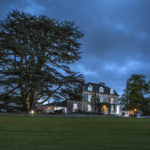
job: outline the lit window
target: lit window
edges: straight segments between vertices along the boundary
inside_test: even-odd
[[[114,105],[111,105],[111,114],[114,114]]]
[[[74,103],[73,106],[73,112],[75,112],[78,108],[78,104],[76,103]]]
[[[100,97],[100,101],[101,103],[104,102],[104,97]]]
[[[78,109],[78,104],[74,103],[73,106],[74,111],[75,110]]]
[[[92,85],[89,85],[88,87],[88,91],[92,91],[93,88]]]
[[[110,89],[110,94],[114,94],[114,90],[112,89]]]
[[[110,98],[110,103],[113,104],[114,104],[114,98]]]
[[[88,102],[91,102],[92,95],[88,95]]]
[[[116,106],[116,114],[120,114],[120,106],[118,106],[120,105]]]
[[[92,109],[91,105],[88,105],[88,112],[91,112],[92,110]]]
[[[102,87],[100,87],[99,90],[99,92],[103,93],[104,92],[104,88]]]

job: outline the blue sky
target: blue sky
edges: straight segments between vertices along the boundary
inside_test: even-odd
[[[0,19],[3,19],[12,9],[16,9],[36,15],[45,15],[51,18],[55,18],[57,20],[67,20],[75,22],[75,25],[79,26],[79,30],[83,32],[84,36],[81,40],[82,45],[81,49],[82,55],[82,59],[76,63],[72,66],[73,70],[78,71],[84,74],[86,78],[86,82],[96,82],[94,83],[105,82],[109,86],[113,88],[120,94],[125,87],[125,83],[128,77],[133,73],[144,74],[149,78],[150,74],[150,68],[149,70],[150,62],[150,12],[149,8],[150,4],[150,0],[0,0]]]

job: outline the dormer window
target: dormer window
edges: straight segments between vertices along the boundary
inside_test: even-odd
[[[99,88],[99,92],[104,93],[104,89],[105,88],[101,87]]]
[[[89,85],[88,87],[88,91],[92,91],[93,89],[92,85]]]
[[[114,90],[112,89],[110,89],[110,94],[114,94]]]

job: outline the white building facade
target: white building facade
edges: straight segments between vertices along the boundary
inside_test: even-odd
[[[94,83],[87,83],[83,85],[82,92],[82,110],[86,111],[87,112],[96,112],[94,111],[107,115],[107,114],[116,115],[122,115],[122,108],[120,104],[119,103],[119,96],[116,91],[112,88],[105,86],[105,83],[102,82],[98,84]],[[97,107],[97,110],[93,110],[95,109],[92,107]],[[96,102],[94,99],[96,96]]]

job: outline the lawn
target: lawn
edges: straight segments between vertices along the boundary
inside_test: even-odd
[[[22,116],[12,116],[0,115],[0,150],[150,150],[150,119],[123,118],[111,117],[50,117],[44,117]]]

